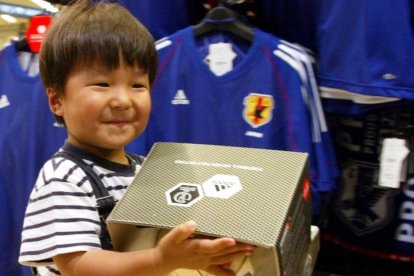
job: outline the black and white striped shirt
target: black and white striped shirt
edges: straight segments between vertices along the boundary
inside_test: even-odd
[[[57,268],[53,264],[52,258],[56,255],[101,248],[99,236],[101,230],[99,217],[96,207],[96,202],[90,182],[83,170],[70,160],[60,157],[53,157],[45,163],[40,172],[27,207],[24,221],[21,244],[19,262],[25,265],[34,266],[49,266],[37,268],[40,275],[59,275]],[[124,165],[106,160],[76,148],[67,142],[62,149],[68,148],[73,151],[87,163],[88,163],[100,178],[110,194],[117,200],[121,199],[129,185],[140,168],[138,164],[130,158],[130,165]]]

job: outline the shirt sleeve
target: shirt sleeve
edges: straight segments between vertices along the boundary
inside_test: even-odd
[[[21,264],[33,266],[51,264],[53,257],[60,254],[83,251],[87,251],[92,249],[101,248],[99,236],[101,230],[99,217],[95,205],[95,201],[91,186],[84,172],[71,161],[57,158],[48,161],[42,169],[30,197],[25,216],[23,227],[19,261]]]

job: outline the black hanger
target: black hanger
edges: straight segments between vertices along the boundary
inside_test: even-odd
[[[28,43],[26,39],[27,38],[22,38],[18,40],[17,40],[14,42],[17,52],[32,52]]]
[[[194,26],[194,36],[200,36],[209,32],[222,30],[230,32],[250,42],[252,42],[254,38],[254,29],[243,22],[238,18],[238,14],[234,11],[228,8],[219,6],[210,10],[202,21],[198,24]]]
[[[75,1],[72,0],[46,0],[46,2],[48,2],[52,4],[67,5],[71,4],[71,3]]]

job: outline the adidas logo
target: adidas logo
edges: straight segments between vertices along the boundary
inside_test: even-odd
[[[8,99],[7,95],[2,95],[0,98],[0,108],[2,108],[6,107],[10,105],[10,103]]]
[[[177,90],[177,92],[174,98],[171,102],[174,105],[188,105],[190,102],[186,96],[184,92],[184,90],[180,89],[181,90]]]
[[[217,193],[218,192],[223,191],[232,187],[233,185],[233,183],[229,182],[226,182],[222,183],[215,183],[214,187]]]

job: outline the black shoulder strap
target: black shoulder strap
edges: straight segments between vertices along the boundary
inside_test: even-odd
[[[128,157],[129,155],[136,163],[137,161],[137,164],[141,165],[145,159],[144,157],[133,153],[128,153]]]
[[[80,158],[68,152],[64,151],[59,151],[53,156],[58,157],[62,157],[68,159],[72,161],[76,164],[84,171],[88,178],[91,184],[97,203],[96,207],[98,211],[101,223],[101,236],[100,234],[101,245],[103,249],[112,250],[113,248],[107,228],[106,223],[106,219],[112,210],[115,205],[115,201],[113,196],[109,195],[108,191],[97,174],[93,170],[90,165],[86,163]]]

